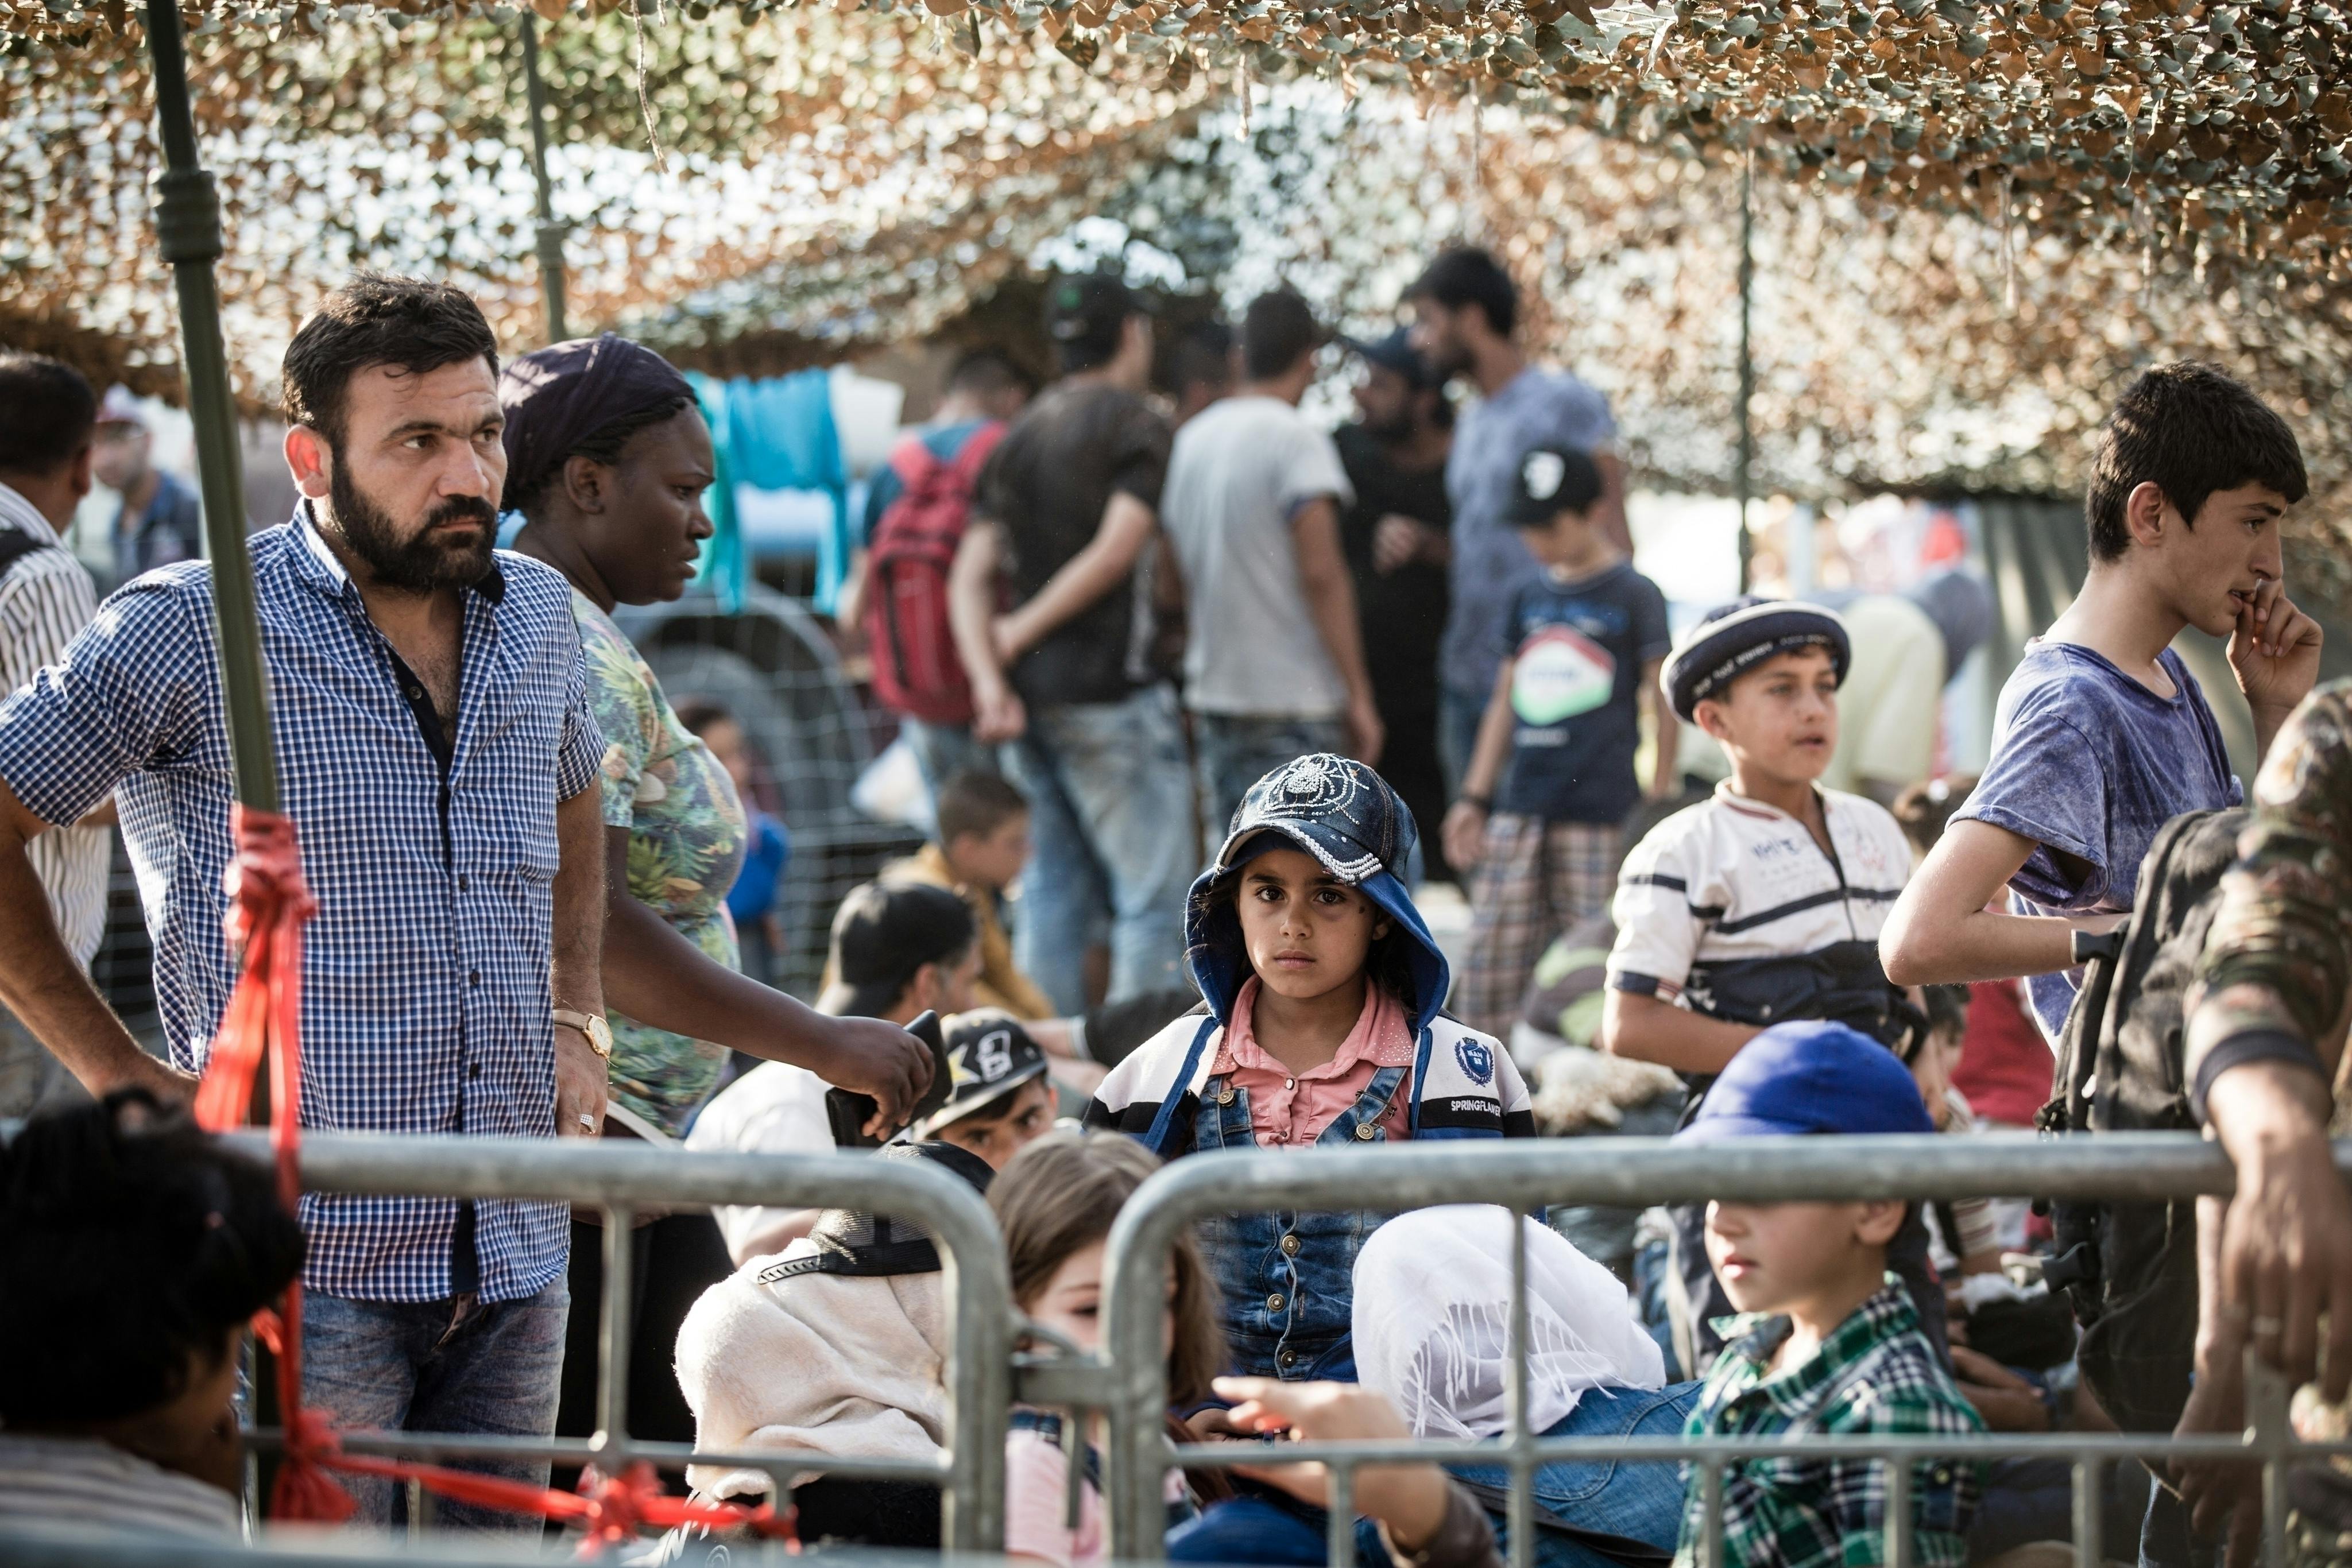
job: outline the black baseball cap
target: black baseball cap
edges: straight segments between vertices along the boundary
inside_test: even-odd
[[[831,967],[835,978],[819,999],[818,1010],[837,1017],[880,1017],[895,1005],[923,965],[945,962],[964,953],[977,937],[977,927],[969,906],[952,891],[927,883],[868,883],[852,890],[838,909],[831,929]]]
[[[1339,341],[1370,363],[1402,375],[1416,391],[1441,384],[1423,357],[1410,343],[1410,329],[1399,327],[1384,336],[1371,340],[1344,336]]]
[[[918,1139],[935,1138],[940,1129],[1001,1103],[1026,1082],[1044,1077],[1048,1070],[1047,1056],[1017,1019],[1003,1009],[983,1009],[953,1016],[944,1021],[943,1031],[952,1085],[946,1102],[938,1111],[910,1129],[909,1136]]]
[[[1505,521],[1516,528],[1546,528],[1561,511],[1586,511],[1602,497],[1604,486],[1600,470],[1589,454],[1572,447],[1539,444],[1522,455],[1514,476],[1512,495],[1505,508]]]
[[[1062,348],[1090,346],[1107,353],[1117,347],[1118,333],[1130,316],[1150,313],[1148,304],[1118,277],[1105,272],[1057,278],[1048,286],[1045,321],[1047,334]]]

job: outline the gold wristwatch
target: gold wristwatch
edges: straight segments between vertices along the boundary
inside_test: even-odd
[[[559,1008],[552,1010],[551,1020],[554,1025],[573,1030],[584,1036],[593,1051],[599,1058],[610,1061],[614,1048],[613,1037],[606,1019],[604,1016]]]

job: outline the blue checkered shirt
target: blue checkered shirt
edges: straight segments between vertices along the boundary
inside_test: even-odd
[[[290,523],[253,536],[251,552],[284,807],[298,826],[305,873],[320,909],[306,931],[302,1005],[302,1125],[317,1130],[549,1137],[554,1133],[551,977],[552,885],[559,861],[556,803],[596,784],[603,740],[589,709],[568,583],[550,567],[509,553],[464,599],[461,694],[444,820],[443,775],[396,681],[394,660],[350,580],[302,511]],[[61,657],[0,705],[0,778],[43,821],[70,824],[114,793],[154,943],[156,991],[173,1061],[200,1071],[236,974],[223,930],[233,779],[206,562],[161,568],[114,593]],[[455,1199],[311,1194],[302,1200],[310,1289],[331,1295],[386,1301],[436,1301],[451,1295]],[[474,1207],[481,1299],[520,1300],[545,1287],[565,1265],[569,1219],[561,1205],[484,1200]]]

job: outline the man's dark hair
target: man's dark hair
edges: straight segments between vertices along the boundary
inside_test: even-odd
[[[363,369],[384,364],[408,374],[422,374],[452,364],[483,358],[495,376],[498,367],[495,338],[478,306],[469,296],[451,287],[404,277],[363,271],[329,296],[301,325],[286,352],[282,366],[282,411],[289,422],[315,428],[339,449],[345,434],[345,408],[352,377]]]
[[[1003,822],[1030,810],[1028,800],[1019,789],[999,774],[974,768],[957,772],[941,786],[934,807],[940,844],[944,847],[967,835],[986,836],[995,831]]]
[[[1403,295],[1407,301],[1426,298],[1451,310],[1475,305],[1481,309],[1491,329],[1501,337],[1510,337],[1517,321],[1517,290],[1507,273],[1491,254],[1481,247],[1461,246],[1443,250]]]
[[[1170,382],[1179,394],[1191,386],[1204,384],[1222,388],[1229,386],[1234,378],[1233,359],[1235,334],[1231,325],[1213,318],[1193,322],[1179,334],[1171,356]]]
[[[274,1172],[199,1130],[184,1110],[161,1108],[145,1091],[131,1089],[95,1103],[36,1115],[0,1153],[0,1335],[18,1351],[0,1359],[0,1423],[13,1429],[112,1419],[150,1411],[184,1394],[192,1378],[215,1368],[228,1335],[284,1290],[301,1268],[305,1243],[298,1220],[279,1203]]]
[[[93,439],[99,403],[92,388],[80,372],[59,360],[19,350],[0,350],[0,472],[47,476],[71,462]]]
[[[1255,382],[1268,381],[1286,374],[1324,342],[1326,337],[1308,305],[1300,296],[1286,288],[1271,291],[1252,301],[1244,314],[1241,333],[1244,376]]]
[[[2180,361],[2154,367],[2138,377],[2119,399],[2102,432],[2085,498],[2090,555],[2096,562],[2120,559],[2133,542],[2126,519],[2127,497],[2139,484],[2152,482],[2189,526],[2213,493],[2255,483],[2275,491],[2292,504],[2308,494],[2308,479],[2296,439],[2285,422],[2245,386],[2212,364]]]
[[[1016,389],[1027,393],[1035,391],[1034,380],[1001,350],[985,347],[965,350],[953,363],[943,384],[945,392],[961,392],[981,397],[991,397]]]

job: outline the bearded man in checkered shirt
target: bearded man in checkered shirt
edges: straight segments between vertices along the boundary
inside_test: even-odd
[[[308,927],[303,968],[302,1124],[320,1131],[519,1136],[595,1135],[604,1109],[600,946],[605,886],[597,768],[604,743],[589,710],[568,585],[551,568],[492,548],[505,462],[494,339],[478,307],[453,288],[366,274],[331,297],[297,333],[285,358],[286,456],[302,497],[291,520],[250,540],[283,809],[295,823],[318,913]],[[0,998],[89,1091],[184,1099],[203,1069],[236,972],[223,928],[234,782],[208,563],[191,560],[145,574],[115,594],[58,658],[0,704]],[[546,1437],[553,1429],[566,1313],[567,1212],[552,1203],[318,1194],[306,1196],[305,1397],[341,1427]],[[146,1055],[74,963],[34,879],[26,846],[113,798],[147,908],[169,1061]],[[391,1523],[397,1500],[389,1481],[354,1483],[361,1522]],[[518,1527],[515,1517],[449,1504],[443,1524]],[[544,1461],[496,1461],[471,1468],[544,1483]]]

